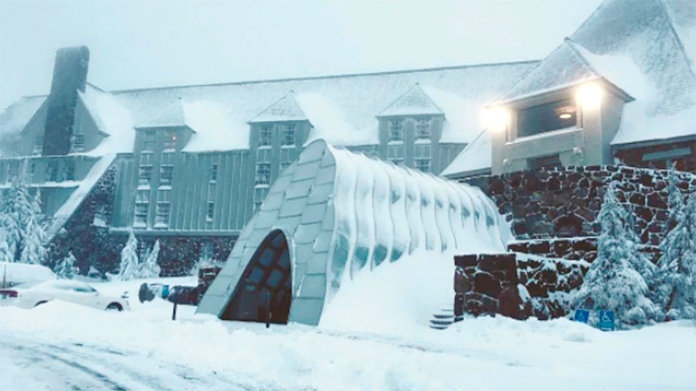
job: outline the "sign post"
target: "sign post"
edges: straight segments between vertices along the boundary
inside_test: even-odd
[[[611,311],[599,310],[599,329],[603,331],[615,331],[615,312]]]
[[[590,311],[583,309],[576,309],[574,315],[574,319],[575,321],[587,324],[589,320]]]

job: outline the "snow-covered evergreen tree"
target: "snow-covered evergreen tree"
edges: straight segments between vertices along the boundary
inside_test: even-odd
[[[74,276],[78,274],[79,270],[75,267],[75,259],[72,253],[70,251],[66,257],[60,262],[59,262],[54,271],[57,277],[63,279],[70,279],[74,278]]]
[[[139,268],[139,263],[137,251],[137,240],[132,230],[129,233],[129,237],[125,246],[121,252],[121,260],[119,272],[113,279],[117,281],[126,281],[138,278]]]
[[[148,252],[145,258],[145,261],[141,263],[139,273],[139,278],[154,278],[159,277],[161,270],[158,264],[158,260],[160,248],[160,243],[158,239],[154,245],[151,251]]]
[[[47,251],[45,247],[45,244],[47,236],[43,226],[37,222],[39,215],[31,215],[24,229],[25,233],[20,259],[20,262],[25,263],[43,264],[46,260],[47,256]]]
[[[647,256],[639,250],[640,239],[635,232],[635,212],[632,206],[626,211],[625,227],[626,237],[626,243],[630,257],[630,262],[634,269],[639,272],[646,282],[651,291],[654,289],[656,282],[657,267],[653,264]]]
[[[679,187],[679,179],[677,175],[677,171],[674,164],[669,171],[667,191],[668,195],[668,206],[669,214],[667,222],[667,229],[670,230],[678,223],[678,216],[680,216],[684,207],[683,195]]]
[[[9,247],[6,238],[7,234],[4,228],[0,227],[0,262],[14,262],[14,256]]]
[[[631,245],[624,227],[625,217],[625,211],[616,198],[614,183],[607,190],[604,202],[598,218],[602,228],[598,243],[598,255],[585,275],[583,284],[576,295],[576,304],[587,307],[615,311],[620,318],[626,322],[632,324],[644,323],[654,315],[656,309],[651,300],[647,297],[648,287],[643,277],[633,268],[631,251],[635,250]]]
[[[13,254],[13,261],[20,258],[23,241],[25,234],[25,227],[32,213],[31,198],[29,194],[28,187],[29,181],[25,162],[18,176],[12,179],[12,185],[4,191],[0,208],[0,225],[6,230],[6,240],[11,253]]]
[[[677,213],[670,213],[675,217],[676,224],[673,229],[669,232],[661,244],[662,256],[659,262],[662,285],[660,290],[662,294],[660,298],[668,318],[673,319],[696,319],[696,193],[690,196],[686,205],[682,207]]]

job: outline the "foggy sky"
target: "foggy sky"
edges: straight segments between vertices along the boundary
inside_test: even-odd
[[[172,1],[31,1],[0,0],[0,110],[22,96],[49,93],[55,50],[63,46],[87,45],[91,52],[88,80],[106,90],[361,72],[538,59],[543,58],[577,28],[602,0],[534,0],[402,1],[388,0],[366,1]]]

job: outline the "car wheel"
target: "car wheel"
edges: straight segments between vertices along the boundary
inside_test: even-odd
[[[47,301],[40,301],[36,303],[34,307],[36,307],[43,304],[47,303]]]
[[[123,310],[122,306],[118,303],[111,303],[106,307],[106,311],[119,311],[119,312]]]

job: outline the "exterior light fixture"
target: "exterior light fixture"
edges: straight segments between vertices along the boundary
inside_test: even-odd
[[[603,89],[599,85],[595,83],[587,84],[582,86],[578,89],[577,96],[577,100],[580,105],[583,109],[594,109],[600,106],[603,95]]]
[[[485,115],[485,120],[487,127],[497,132],[506,129],[509,121],[509,113],[506,109],[499,107],[494,107],[486,110]]]
[[[559,118],[562,119],[568,119],[572,118],[572,115],[569,113],[564,113],[560,114]]]

